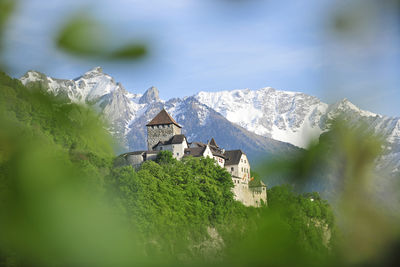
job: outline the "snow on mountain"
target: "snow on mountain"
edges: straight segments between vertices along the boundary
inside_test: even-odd
[[[72,80],[50,78],[43,74],[35,71],[28,71],[21,79],[22,83],[27,84],[38,82],[54,94],[67,97],[73,102],[90,104],[110,122],[110,132],[124,144],[126,150],[146,149],[146,138],[145,125],[152,118],[164,107],[179,123],[183,125],[189,140],[199,140],[206,141],[213,136],[218,138],[228,148],[240,148],[240,144],[251,153],[256,153],[271,150],[268,146],[274,147],[273,151],[278,151],[280,146],[284,151],[288,146],[274,140],[305,148],[311,140],[316,139],[325,131],[329,130],[329,120],[344,115],[347,121],[354,122],[364,121],[372,131],[383,136],[387,142],[382,163],[383,167],[389,161],[400,169],[400,118],[392,118],[379,115],[360,109],[346,99],[329,105],[312,96],[297,92],[280,91],[269,87],[253,90],[248,89],[216,92],[201,92],[192,97],[187,97],[183,99],[174,98],[167,101],[160,100],[158,89],[154,87],[149,88],[144,94],[131,93],[124,89],[120,83],[116,83],[112,77],[104,73],[100,67],[96,67],[82,76]],[[249,139],[246,143],[239,136]],[[243,133],[235,136],[235,131]],[[226,129],[219,127],[224,124]]]
[[[400,118],[388,117],[362,110],[346,99],[333,104],[327,104],[312,96],[297,92],[281,91],[268,87],[257,90],[240,90],[213,92],[201,92],[193,96],[182,98],[175,98],[165,101],[160,99],[158,89],[152,86],[143,94],[128,92],[120,83],[116,83],[112,77],[104,73],[101,68],[97,67],[72,80],[52,78],[35,71],[28,71],[20,80],[29,87],[33,83],[39,83],[44,88],[58,96],[67,98],[73,102],[90,105],[109,122],[108,129],[122,145],[120,152],[139,150],[146,150],[146,124],[164,107],[183,128],[183,132],[187,137],[189,142],[194,141],[206,142],[213,137],[220,146],[229,149],[243,149],[252,161],[260,156],[264,159],[279,154],[291,154],[300,147],[305,148],[311,140],[316,139],[330,127],[329,121],[339,116],[356,125],[363,120],[371,132],[381,135],[386,141],[383,154],[376,162],[380,179],[376,179],[377,195],[387,196],[399,176],[400,170]],[[335,196],[335,180],[328,175],[314,186],[311,182],[309,190],[321,192],[325,197]]]
[[[77,78],[72,80],[50,78],[41,73],[34,71],[29,71],[20,79],[22,83],[26,85],[32,83],[39,83],[43,86],[56,95],[65,96],[73,102],[78,103],[90,103],[110,121],[110,131],[114,134],[120,136],[124,136],[128,130],[127,127],[144,111],[141,110],[147,105],[139,102],[143,95],[129,93],[120,83],[116,83],[112,77],[102,71],[102,67],[96,67]]]
[[[249,89],[214,92],[200,92],[194,96],[198,101],[219,112],[230,121],[239,125],[254,133],[270,137],[276,140],[287,142],[300,147],[305,148],[311,140],[318,138],[320,134],[329,129],[329,120],[335,118],[340,115],[345,116],[347,120],[355,123],[361,120],[367,122],[373,132],[383,135],[389,143],[400,143],[400,118],[392,118],[383,116],[366,111],[360,109],[346,99],[333,104],[329,105],[312,96],[296,92],[279,91],[269,87],[256,90],[249,90]]]
[[[27,72],[21,79],[22,83],[25,84],[32,82],[41,82],[48,86],[49,91],[50,91],[57,95],[61,93],[66,94],[71,101],[75,102],[84,103],[88,101],[93,101],[116,90],[120,85],[116,83],[112,77],[104,73],[100,67],[97,67],[85,73],[84,75],[73,80],[56,79],[48,77],[41,73],[34,71]]]
[[[287,142],[300,147],[306,147],[311,139],[317,138],[324,130],[319,123],[322,117],[326,112],[328,105],[313,97],[301,93],[281,91],[268,87],[257,90],[248,90],[250,89],[215,92],[201,92],[194,96],[200,102],[210,107],[220,113],[230,121],[239,125],[254,133],[272,138],[283,142]]]
[[[246,151],[250,157],[261,154],[265,156],[289,151],[297,148],[290,145],[255,134],[231,122],[211,108],[201,103],[193,97],[182,99],[175,98],[165,102],[159,98],[158,88],[150,87],[143,95],[127,92],[120,83],[116,83],[112,77],[104,73],[100,67],[96,67],[82,76],[72,80],[54,79],[35,71],[28,71],[21,79],[22,83],[28,86],[32,83],[39,83],[50,92],[60,96],[65,96],[73,102],[89,104],[93,107],[109,121],[109,130],[124,147],[123,151],[132,150],[146,150],[146,124],[164,107],[183,127],[184,132],[187,136],[189,141],[201,141],[206,142],[213,137],[227,149],[236,149],[240,148]]]

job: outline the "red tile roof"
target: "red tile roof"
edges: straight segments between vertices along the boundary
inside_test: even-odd
[[[174,124],[180,128],[182,128],[167,112],[165,109],[163,109],[145,126],[162,125]]]

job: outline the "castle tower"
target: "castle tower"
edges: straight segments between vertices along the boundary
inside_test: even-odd
[[[153,147],[161,141],[167,141],[175,135],[181,134],[181,126],[167,113],[165,109],[163,109],[146,125],[147,129],[147,140],[148,150],[153,150]]]

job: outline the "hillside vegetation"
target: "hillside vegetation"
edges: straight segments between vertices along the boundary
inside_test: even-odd
[[[129,166],[116,167],[112,140],[100,118],[87,107],[69,103],[62,99],[48,94],[38,86],[26,89],[19,81],[0,73],[0,219],[0,265],[11,266],[40,265],[118,266],[123,265],[181,265],[205,264],[243,266],[248,264],[282,266],[318,266],[325,262],[331,253],[335,234],[334,218],[330,206],[316,194],[298,195],[289,186],[273,187],[268,192],[268,206],[257,208],[246,207],[234,200],[231,190],[233,184],[229,173],[209,159],[189,157],[177,162],[167,151],[159,154],[156,162],[145,162],[137,171]]]

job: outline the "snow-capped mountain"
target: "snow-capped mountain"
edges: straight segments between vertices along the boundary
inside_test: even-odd
[[[320,136],[323,132],[327,130],[326,119],[333,118],[340,113],[356,113],[357,116],[366,117],[374,117],[378,115],[372,113],[360,110],[346,99],[333,105],[329,105],[312,96],[297,92],[279,91],[268,87],[257,90],[248,90],[250,89],[215,92],[201,92],[194,96],[200,102],[206,105],[220,113],[230,121],[235,123],[257,134],[270,137],[276,140],[287,142],[300,147],[306,148],[310,141]]]
[[[82,76],[72,80],[55,79],[34,71],[27,72],[20,80],[25,84],[37,81],[54,94],[67,97],[74,102],[91,104],[109,121],[111,133],[118,138],[127,150],[145,149],[146,139],[145,124],[159,112],[161,108],[165,108],[183,127],[184,132],[190,141],[201,141],[205,142],[213,137],[223,146],[228,149],[241,148],[247,152],[251,157],[264,152],[271,154],[295,149],[290,145],[306,148],[310,140],[317,138],[325,131],[329,129],[329,120],[340,115],[345,116],[347,120],[357,122],[361,120],[365,121],[374,132],[382,135],[388,141],[380,164],[383,168],[388,164],[395,165],[394,170],[400,170],[400,118],[394,118],[382,116],[360,109],[345,99],[337,103],[329,105],[312,96],[297,92],[281,91],[268,87],[257,90],[248,89],[216,92],[200,92],[194,96],[181,99],[176,98],[166,101],[160,100],[157,88],[151,87],[143,95],[131,93],[125,90],[120,83],[116,83],[112,77],[104,73],[100,67],[96,67]]]
[[[248,89],[216,92],[200,92],[194,96],[198,101],[220,113],[230,121],[239,125],[250,131],[260,135],[267,136],[277,140],[290,143],[299,147],[306,148],[310,141],[318,138],[321,134],[329,129],[329,121],[340,115],[350,122],[355,124],[361,121],[365,122],[370,131],[383,137],[386,141],[384,153],[379,162],[380,170],[392,166],[393,171],[400,171],[400,117],[391,117],[383,116],[366,111],[360,109],[346,99],[333,104],[329,105],[312,96],[297,92],[281,91],[268,87],[257,90]]]
[[[206,142],[214,137],[220,145],[228,149],[242,148],[253,159],[257,154],[266,156],[278,153],[283,153],[297,148],[289,144],[280,142],[251,132],[228,120],[222,115],[206,105],[202,104],[195,97],[189,97],[182,99],[175,98],[167,101],[160,100],[158,89],[154,87],[149,88],[144,94],[133,94],[125,90],[120,83],[116,83],[112,77],[104,73],[100,67],[96,67],[78,78],[71,80],[54,79],[35,71],[29,71],[20,79],[22,83],[29,86],[30,83],[39,83],[45,88],[56,95],[66,97],[73,102],[90,104],[109,121],[109,130],[120,142],[124,148],[121,152],[146,149],[146,124],[164,107],[183,127],[183,131],[187,136],[189,141],[199,141]]]
[[[109,123],[109,130],[122,145],[120,152],[139,150],[146,150],[146,124],[164,107],[183,128],[183,132],[187,137],[189,142],[196,141],[206,142],[214,137],[218,144],[227,149],[242,149],[253,162],[259,156],[267,157],[279,154],[289,154],[307,146],[310,140],[317,138],[330,128],[329,120],[341,116],[357,125],[359,121],[364,121],[370,130],[384,137],[386,141],[383,154],[377,161],[377,170],[379,174],[374,181],[375,187],[375,194],[379,196],[391,206],[395,202],[396,210],[400,210],[400,203],[397,192],[392,191],[400,176],[400,118],[387,117],[361,110],[346,99],[333,104],[327,104],[312,96],[296,92],[279,91],[269,87],[256,90],[249,89],[214,92],[201,92],[195,95],[181,99],[175,98],[165,101],[160,99],[158,90],[154,87],[149,88],[143,95],[129,92],[119,83],[116,83],[112,77],[104,73],[101,68],[97,67],[89,71],[82,76],[72,80],[52,78],[35,71],[28,71],[20,80],[29,87],[31,83],[39,83],[50,92],[74,102],[93,106]],[[335,200],[337,184],[341,182],[333,174],[322,170],[317,179],[309,184],[306,190],[320,192],[326,199]],[[268,176],[268,186],[281,182],[272,180]]]

